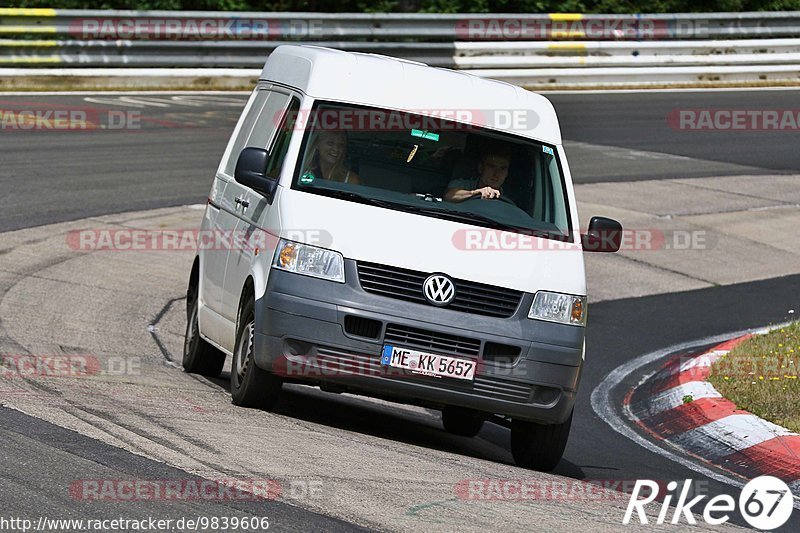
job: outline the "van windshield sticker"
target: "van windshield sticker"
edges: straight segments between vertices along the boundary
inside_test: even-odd
[[[413,136],[435,141],[439,141],[440,136],[439,134],[427,131],[415,129],[411,129],[411,135]]]
[[[315,177],[313,173],[314,172],[308,171],[303,174],[302,174],[300,178],[300,182],[304,184],[309,184],[313,182],[315,178]]]
[[[554,150],[551,148],[547,146],[543,146],[542,148],[544,153],[554,156]]]

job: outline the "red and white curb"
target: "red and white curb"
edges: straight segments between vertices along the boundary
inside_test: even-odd
[[[625,399],[625,409],[627,416],[652,437],[684,452],[694,458],[729,472],[740,478],[750,479],[763,475],[775,476],[788,483],[795,496],[800,496],[800,435],[737,408],[735,404],[725,398],[707,381],[712,364],[752,335],[748,334],[725,341],[698,355],[677,355],[670,358],[665,366],[642,382],[628,393]]]

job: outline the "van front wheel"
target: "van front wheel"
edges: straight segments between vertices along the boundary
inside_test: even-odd
[[[561,424],[545,425],[514,419],[511,428],[511,448],[513,459],[518,466],[541,471],[549,471],[555,468],[563,455],[569,435],[573,416],[571,412],[567,420]]]
[[[270,410],[276,404],[282,385],[282,379],[258,367],[255,362],[254,353],[255,320],[254,305],[254,300],[251,295],[242,307],[237,330],[237,335],[231,369],[231,389],[232,403],[239,406]]]
[[[187,323],[182,364],[185,372],[198,374],[209,377],[218,377],[223,369],[226,355],[211,345],[200,336],[198,321],[198,300],[196,287],[191,287],[187,296]]]

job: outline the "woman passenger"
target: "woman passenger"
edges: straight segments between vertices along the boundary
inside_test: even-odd
[[[312,156],[306,160],[303,172],[303,177],[309,173],[313,174],[313,178],[325,179],[338,182],[360,185],[360,178],[356,173],[350,170],[347,161],[347,134],[343,131],[320,131],[311,142],[308,152]]]

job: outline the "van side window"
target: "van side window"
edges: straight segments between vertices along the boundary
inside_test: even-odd
[[[271,150],[270,158],[266,170],[266,174],[271,177],[279,177],[292,135],[299,112],[300,106],[300,101],[296,98],[292,98],[289,107],[284,115],[277,133],[275,141]]]
[[[227,159],[222,167],[224,174],[232,178],[238,157],[242,150],[247,147],[256,147],[264,149],[268,148],[278,130],[278,126],[291,97],[287,94],[268,90],[260,90],[256,94],[235,138],[232,143]]]

